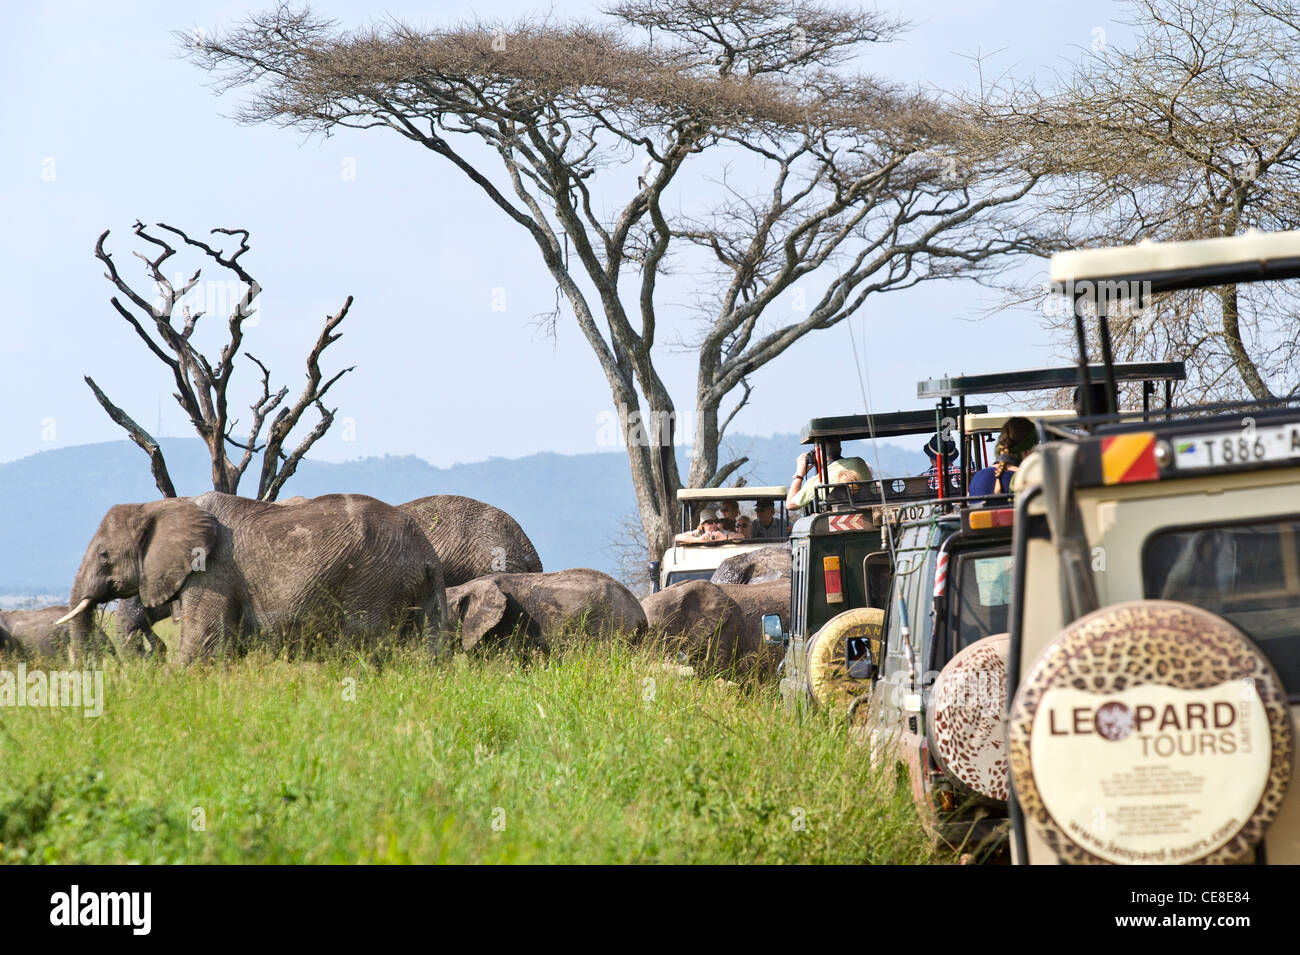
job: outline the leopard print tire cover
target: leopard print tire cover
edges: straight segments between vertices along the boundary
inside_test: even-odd
[[[856,608],[844,612],[827,621],[811,640],[807,652],[807,665],[809,690],[818,705],[829,708],[842,715],[847,715],[848,708],[853,699],[870,690],[870,681],[851,678],[848,673],[846,659],[846,641],[851,638],[864,637],[869,638],[874,652],[879,646],[884,620],[884,610],[872,608]]]
[[[931,750],[941,768],[951,777],[979,795],[1004,802],[1008,797],[1008,774],[1006,732],[1004,714],[1007,696],[1007,666],[1010,636],[1004,633],[983,638],[958,652],[941,671],[933,686],[928,720]]]
[[[1224,619],[1185,603],[1143,599],[1111,606],[1074,621],[1048,646],[1025,675],[1013,701],[1008,728],[1010,770],[1023,813],[1062,862],[1075,863],[1225,863],[1241,858],[1258,842],[1280,809],[1293,768],[1293,731],[1284,688],[1272,666],[1248,638]]]

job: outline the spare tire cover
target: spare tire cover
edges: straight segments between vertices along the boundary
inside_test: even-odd
[[[1004,717],[1007,695],[1007,668],[1009,635],[1004,633],[983,638],[958,652],[941,671],[932,689],[928,721],[931,750],[941,768],[952,778],[976,793],[991,799],[1005,801],[1008,796],[1008,774],[1006,732]]]
[[[1224,619],[1188,604],[1146,599],[1103,608],[1072,623],[1049,645],[1024,677],[1013,702],[1008,729],[1011,776],[1026,817],[1062,861],[1077,863],[1222,863],[1240,858],[1259,840],[1278,813],[1291,775],[1293,736],[1284,688],[1272,666],[1248,638]]]
[[[848,674],[846,656],[846,639],[866,636],[871,642],[874,658],[879,660],[878,649],[884,622],[884,611],[876,608],[856,608],[844,612],[827,621],[811,639],[807,652],[807,665],[809,689],[816,703],[846,715],[850,702],[870,689],[870,681],[851,678]]]

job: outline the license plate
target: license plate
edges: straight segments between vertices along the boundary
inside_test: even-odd
[[[910,505],[878,506],[874,508],[873,518],[875,524],[904,522],[921,519],[927,515],[928,505],[916,504]]]
[[[1270,427],[1246,428],[1232,432],[1183,436],[1172,440],[1177,468],[1212,468],[1283,460],[1300,457],[1300,423]]]

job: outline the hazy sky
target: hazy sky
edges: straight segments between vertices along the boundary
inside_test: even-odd
[[[0,462],[58,446],[122,438],[81,380],[87,373],[145,426],[168,435],[192,433],[170,394],[168,375],[108,304],[110,287],[91,251],[105,227],[120,271],[141,278],[129,228],[135,220],[167,221],[200,236],[215,225],[251,229],[253,248],[241,260],[263,285],[261,321],[245,336],[245,347],[297,394],[306,353],[324,317],[352,293],[356,300],[339,341],[326,353],[325,370],[357,366],[329,395],[347,421],[315,446],[314,456],[332,461],[386,453],[414,453],[438,465],[547,450],[569,453],[599,451],[611,400],[600,368],[570,317],[561,319],[554,342],[539,334],[533,317],[554,307],[555,289],[528,238],[445,162],[390,132],[345,131],[327,140],[269,126],[243,127],[229,119],[237,100],[213,96],[207,75],[179,57],[170,31],[226,27],[272,2],[94,2],[15,6],[4,45],[0,203],[8,224],[0,241],[4,336],[0,343]],[[969,283],[947,283],[879,297],[860,311],[854,330],[867,341],[875,410],[912,407],[919,378],[1054,363],[1053,348],[1035,312],[1005,313],[974,322],[997,299]],[[998,67],[1022,74],[1062,66],[1099,37],[1122,42],[1121,8],[1095,0],[1052,6],[1027,0],[883,3],[915,24],[902,41],[872,49],[868,69],[879,76],[951,86],[971,80],[969,54],[980,49]],[[813,334],[754,377],[755,394],[732,428],[754,435],[796,430],[812,416],[862,410],[845,327]],[[599,16],[598,4],[561,0],[551,3],[335,2],[315,7],[353,27],[385,15],[430,24],[474,17],[508,18],[550,9],[555,16]],[[689,414],[693,398],[694,356],[666,351],[659,361],[681,412]],[[687,337],[689,291],[680,282],[665,289],[663,306]],[[1026,281],[1042,281],[1042,265],[1025,268]],[[257,384],[245,359],[244,385]]]

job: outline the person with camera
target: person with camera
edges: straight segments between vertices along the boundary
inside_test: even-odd
[[[839,441],[828,442],[827,451],[832,460],[826,469],[829,483],[848,483],[872,480],[872,474],[868,465],[860,456],[842,457],[842,448]],[[806,480],[807,471],[817,468],[814,452],[807,452],[796,458],[796,470],[789,487],[786,501],[787,509],[806,507],[814,499],[816,487],[822,482],[820,476],[815,476],[810,480]]]

